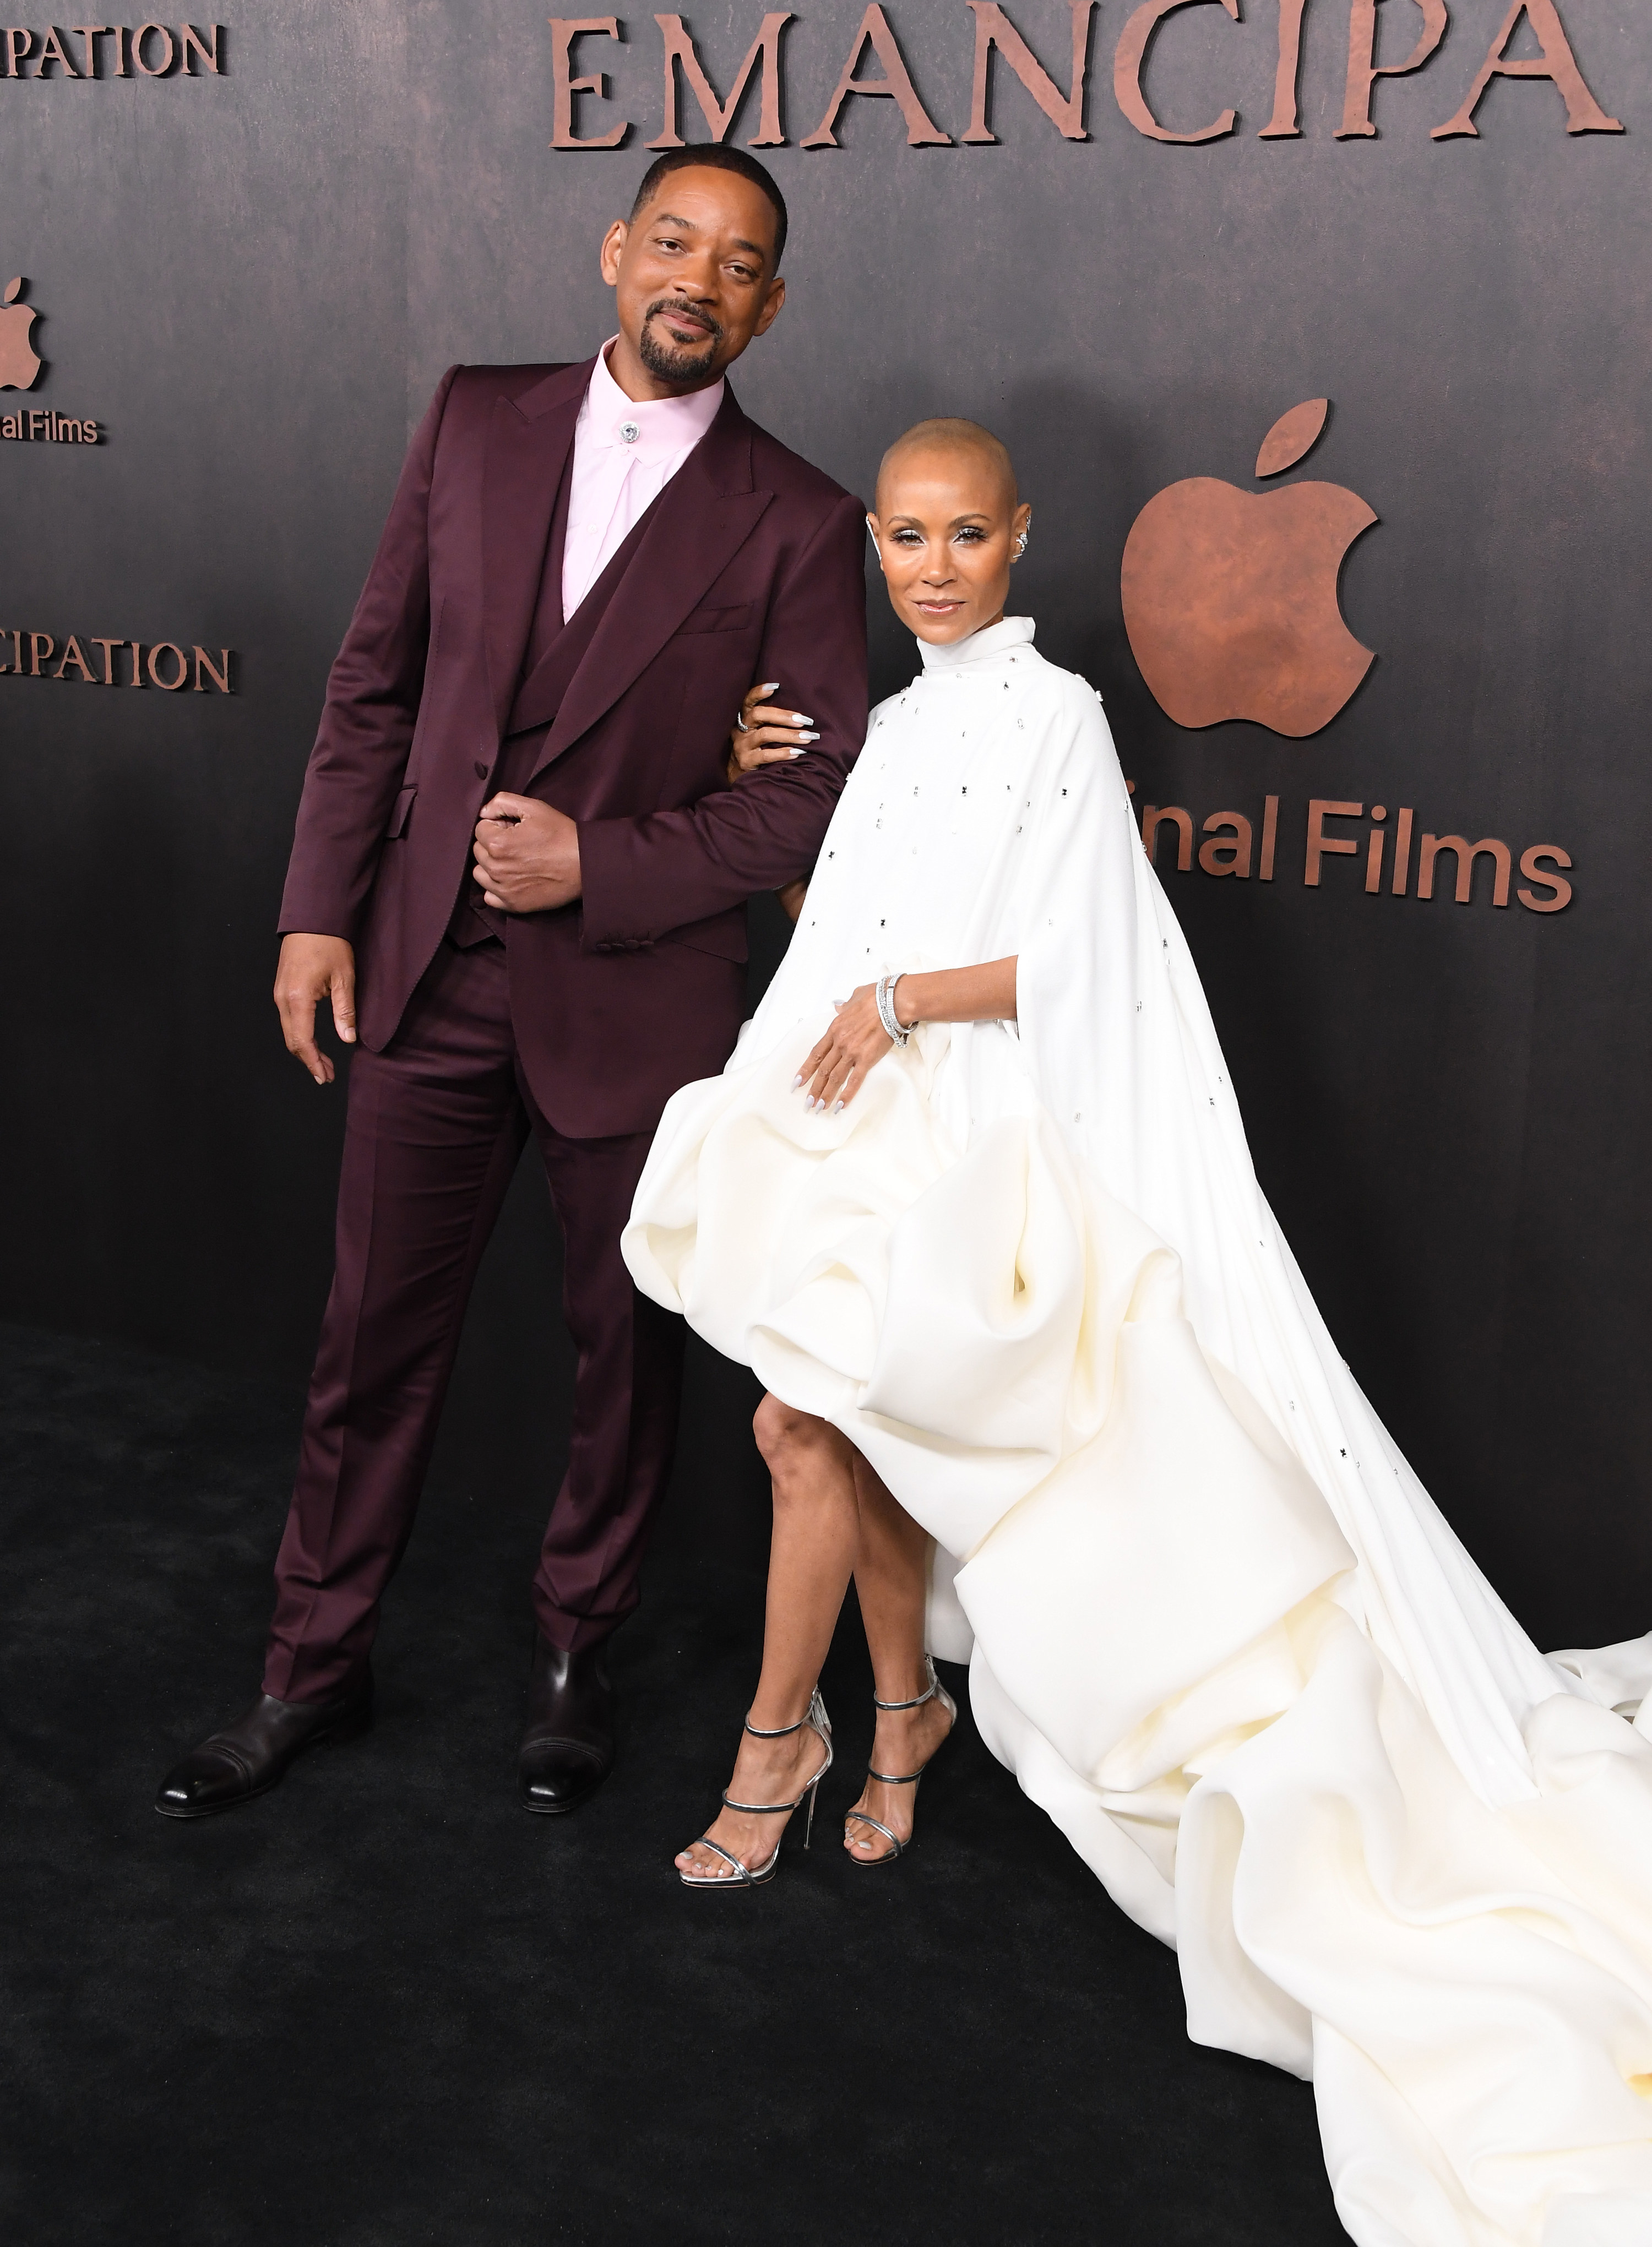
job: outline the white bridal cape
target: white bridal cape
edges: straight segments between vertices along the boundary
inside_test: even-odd
[[[1031,622],[1009,618],[952,649],[923,648],[923,675],[879,709],[833,821],[788,953],[721,1077],[686,1086],[666,1110],[624,1244],[637,1283],[784,1399],[841,1427],[939,1545],[931,1643],[971,1665],[972,1704],[985,1738],[1132,1916],[1178,1949],[1191,2036],[1312,2077],[1338,2212],[1360,2247],[1646,2247],[1652,2239],[1652,1746],[1628,1720],[1652,1676],[1652,1644],[1544,1658],[1503,1606],[1395,1447],[1339,1356],[1257,1185],[1238,1108],[1191,954],[1140,844],[1098,697],[1034,652]],[[980,962],[1017,953],[1019,1024],[925,1028],[878,1065],[842,1114],[809,1113],[791,1080],[841,998],[883,972]]]

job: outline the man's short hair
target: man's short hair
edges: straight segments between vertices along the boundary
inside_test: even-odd
[[[734,174],[757,188],[768,199],[775,215],[775,244],[771,277],[779,271],[788,236],[788,211],[782,192],[765,167],[743,150],[716,143],[672,149],[659,156],[643,177],[630,215],[632,222],[655,197],[670,174],[689,167],[713,168]]]

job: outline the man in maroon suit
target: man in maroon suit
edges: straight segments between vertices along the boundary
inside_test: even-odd
[[[283,905],[276,995],[289,1048],[322,1084],[334,1073],[315,1041],[315,1007],[325,997],[352,1062],[332,1283],[310,1394],[261,1696],[167,1775],[156,1806],[179,1818],[236,1807],[274,1785],[300,1750],[366,1722],[379,1602],[408,1537],[476,1267],[527,1136],[537,1138],[566,1244],[565,1312],[579,1355],[570,1452],[533,1587],[537,1629],[519,1776],[528,1808],[566,1812],[597,1788],[613,1760],[605,1639],[635,1606],[645,1531],[669,1477],[677,1417],[683,1328],[635,1292],[618,1239],[662,1105],[679,1085],[720,1069],[743,1014],[746,899],[808,871],[864,733],[867,709],[861,504],[744,417],[722,373],[782,309],[785,205],[766,171],[743,153],[715,146],[662,156],[602,247],[620,332],[585,364],[450,369],[413,442],[374,563],[335,666],[304,788]],[[780,681],[819,739],[730,786],[727,735],[754,679]]]

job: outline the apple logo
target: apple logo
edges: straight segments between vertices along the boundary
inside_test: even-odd
[[[1343,560],[1355,541],[1379,518],[1358,495],[1340,486],[1307,481],[1270,494],[1251,494],[1217,479],[1185,479],[1160,492],[1142,509],[1127,539],[1122,567],[1123,608],[1130,647],[1150,692],[1171,721],[1190,730],[1245,719],[1288,738],[1303,739],[1321,730],[1343,709],[1376,659],[1348,631],[1340,608],[1339,581]],[[1260,481],[1300,464],[1325,429],[1330,401],[1320,398],[1300,404],[1279,419],[1260,449],[1254,471]]]
[[[30,330],[37,316],[32,309],[17,303],[24,284],[22,276],[11,279],[4,289],[0,311],[0,388],[28,389],[32,386],[44,363],[30,345]]]

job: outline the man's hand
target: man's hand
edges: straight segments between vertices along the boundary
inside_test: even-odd
[[[515,912],[541,912],[568,905],[581,897],[582,884],[577,826],[573,820],[541,801],[501,792],[484,806],[475,832],[474,875],[488,905]]]
[[[328,935],[290,933],[283,939],[274,992],[287,1048],[300,1062],[318,1085],[331,1084],[336,1076],[332,1060],[318,1049],[315,1037],[316,1007],[322,999],[331,997],[335,1029],[342,1043],[356,1042],[355,966],[352,946],[344,939]]]

